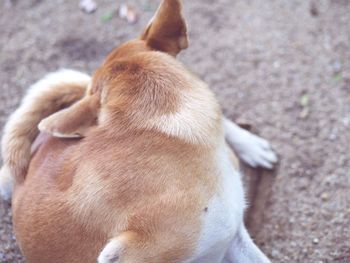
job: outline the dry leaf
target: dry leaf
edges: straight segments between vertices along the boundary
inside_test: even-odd
[[[119,9],[119,17],[125,20],[129,23],[133,24],[134,23],[138,20],[139,16],[138,12],[137,12],[136,8],[133,7],[129,5],[124,3],[123,5],[122,3]]]
[[[308,94],[305,94],[301,96],[300,99],[300,105],[303,107],[307,107],[309,103],[309,98]]]
[[[107,13],[102,16],[101,15],[101,20],[104,24],[105,23],[111,20],[115,14],[115,11],[109,11],[111,12]]]

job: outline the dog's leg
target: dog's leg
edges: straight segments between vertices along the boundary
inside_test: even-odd
[[[121,238],[113,238],[115,239],[111,239],[103,249],[100,254],[98,258],[98,263],[116,263],[119,261],[120,255],[122,248],[122,243],[120,239]]]
[[[102,250],[99,255],[97,261],[99,263],[113,263],[124,262],[131,263],[135,262],[136,257],[138,262],[147,262],[140,258],[140,250],[137,250],[137,255],[131,258],[132,252],[130,251],[137,240],[137,235],[133,232],[126,231],[122,233],[115,237],[109,240],[109,241]]]
[[[245,227],[242,226],[232,242],[228,250],[222,263],[270,263],[270,261],[254,243],[248,233]]]
[[[238,154],[239,158],[249,165],[253,167],[261,167],[271,169],[277,161],[277,157],[270,145],[269,142],[259,137],[240,127],[226,118],[224,118],[223,122],[225,133],[226,140],[233,149]]]

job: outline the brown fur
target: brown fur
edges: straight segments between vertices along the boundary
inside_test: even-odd
[[[41,147],[34,157],[24,186],[18,186],[14,201],[14,223],[17,237],[28,262],[46,262],[50,258],[60,258],[56,262],[95,262],[99,251],[108,239],[125,231],[132,232],[137,238],[131,241],[124,257],[130,262],[178,262],[191,252],[198,237],[200,224],[199,216],[205,210],[207,195],[215,190],[215,177],[210,177],[206,170],[211,169],[209,152],[207,159],[201,159],[205,150],[153,132],[144,132],[111,136],[108,131],[96,131],[95,135],[83,140],[63,140],[51,138]],[[50,254],[45,257],[49,248]]]
[[[213,95],[202,82],[190,73],[172,57],[185,47],[184,34],[187,40],[185,24],[180,13],[181,6],[179,1],[165,0],[153,21],[140,40],[134,40],[113,51],[93,77],[92,85],[82,100],[65,110],[51,116],[42,123],[41,130],[70,137],[78,134],[82,139],[39,138],[40,144],[33,157],[24,183],[16,183],[13,201],[13,213],[14,227],[18,242],[28,262],[96,262],[97,256],[109,239],[122,237],[123,243],[118,262],[136,263],[147,262],[157,263],[172,262],[181,262],[192,254],[201,230],[201,217],[209,200],[216,190],[218,170],[215,153],[216,146],[224,139],[221,127],[221,113]],[[194,101],[206,106],[209,116],[190,106]],[[178,119],[188,125],[186,132],[178,131]],[[38,122],[39,115],[30,124],[33,129]],[[45,105],[50,100],[39,101]],[[165,34],[168,29],[171,35]]]
[[[54,114],[43,120],[39,124],[39,129],[46,132],[50,133],[58,137],[80,137],[84,136],[88,133],[89,129],[97,124],[97,110],[100,102],[98,96],[90,96],[92,97],[85,98],[68,108],[60,111]]]
[[[47,89],[39,94],[35,94],[34,98],[30,99],[19,108],[6,125],[2,142],[2,154],[4,165],[8,166],[12,174],[18,182],[22,182],[24,179],[30,159],[30,151],[33,142],[39,133],[39,131],[36,126],[42,119],[55,112],[70,105],[82,97],[84,94],[88,83],[83,82],[79,84],[75,83],[58,83]]]

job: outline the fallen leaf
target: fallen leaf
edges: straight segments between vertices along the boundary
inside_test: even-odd
[[[309,102],[309,98],[308,94],[305,94],[300,97],[300,101],[299,101],[301,106],[304,107],[308,106]]]
[[[333,78],[333,80],[337,83],[338,83],[342,81],[342,75],[340,74],[336,74]]]
[[[101,17],[101,21],[105,23],[111,20],[115,14],[115,13],[116,12],[112,11],[108,13],[107,13],[102,16]]]
[[[136,9],[135,7],[129,5],[124,3],[125,4],[121,4],[119,10],[119,17],[125,20],[129,23],[133,24],[134,23],[138,20],[139,16],[139,14]]]

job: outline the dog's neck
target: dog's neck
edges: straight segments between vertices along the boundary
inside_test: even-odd
[[[219,108],[215,101],[213,96],[207,88],[202,86],[206,84],[198,82],[197,85],[190,90],[185,92],[180,95],[180,101],[178,111],[160,116],[146,121],[145,125],[150,128],[154,128],[157,130],[170,136],[179,138],[189,143],[210,146],[216,143],[218,138],[222,132],[221,123],[221,113]]]

